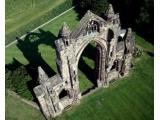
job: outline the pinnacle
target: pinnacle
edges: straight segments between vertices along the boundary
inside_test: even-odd
[[[70,35],[71,32],[67,24],[65,23],[67,22],[64,22],[60,31],[60,35],[62,36],[66,36]]]
[[[111,13],[115,13],[114,12],[112,4],[109,4],[108,11],[109,15]]]
[[[44,70],[43,70],[41,66],[39,66],[38,69],[38,73],[42,75],[46,74]]]
[[[48,81],[48,76],[42,68],[40,65],[38,68],[38,80],[40,84],[44,84],[42,83],[45,82],[47,79]]]
[[[132,29],[130,28],[128,28],[128,33],[132,33]]]

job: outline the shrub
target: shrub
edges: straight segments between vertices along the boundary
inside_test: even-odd
[[[30,80],[31,82],[31,78],[27,72],[26,68],[24,67],[26,66],[21,65],[21,66],[13,70],[11,70],[7,68],[6,69],[6,75],[5,73],[6,79],[6,88],[10,89],[14,91],[21,96],[26,98],[30,100],[33,100],[33,97],[30,91],[29,90],[28,85],[27,85]]]
[[[80,4],[79,7],[80,11],[79,9],[80,14],[85,14],[82,12],[86,12],[87,10],[91,10],[92,11],[96,14],[100,16],[104,16],[105,15],[108,8],[108,0],[80,0]]]
[[[143,56],[143,51],[139,48],[136,47],[134,51],[133,57],[134,56],[136,58],[141,56],[142,54]]]

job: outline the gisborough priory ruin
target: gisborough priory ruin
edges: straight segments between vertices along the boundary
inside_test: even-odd
[[[96,87],[108,87],[112,80],[117,80],[117,79],[127,75],[132,65],[132,59],[135,48],[135,37],[133,36],[131,28],[126,29],[121,29],[121,25],[120,20],[119,13],[115,14],[112,6],[110,3],[108,10],[106,14],[106,19],[101,18],[88,10],[84,17],[80,21],[79,25],[75,29],[72,33],[69,28],[65,22],[59,32],[60,38],[55,41],[57,58],[56,63],[57,63],[58,73],[52,77],[49,78],[43,69],[39,65],[38,70],[38,79],[39,85],[34,88],[34,92],[38,100],[41,109],[43,113],[47,119],[53,118],[59,115],[63,112],[66,107],[79,103],[82,97],[82,93],[80,91],[79,87],[78,70],[78,66],[79,60],[83,52],[87,45],[93,41],[97,44],[96,47],[97,51],[95,61],[95,67],[97,76],[96,79]],[[60,97],[61,92],[66,92],[65,96]]]

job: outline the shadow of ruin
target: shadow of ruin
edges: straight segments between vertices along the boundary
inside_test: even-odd
[[[27,87],[26,91],[28,91],[27,96],[23,96],[23,94],[19,93],[18,94],[30,100],[32,100],[38,103],[37,99],[33,91],[33,88],[37,86],[39,84],[37,80],[38,74],[38,66],[40,66],[45,70],[46,74],[50,77],[55,75],[56,73],[45,61],[41,55],[40,51],[39,53],[38,50],[38,46],[42,44],[44,44],[53,48],[53,49],[55,48],[54,41],[55,40],[58,38],[51,33],[52,32],[41,30],[43,29],[38,29],[40,30],[36,33],[32,32],[28,33],[24,39],[24,40],[19,39],[21,38],[17,38],[17,48],[21,51],[23,55],[29,63],[30,64],[24,65],[22,64],[16,59],[14,57],[12,63],[6,64],[5,67],[6,75],[6,79],[8,79],[6,82],[6,88],[8,88],[17,92],[17,90],[15,87],[11,87],[16,85],[13,84],[17,84],[19,78],[18,77],[18,70],[23,71],[22,73],[25,78],[25,74],[29,75],[29,77],[24,80],[20,80],[24,83],[22,84]],[[19,88],[21,88],[20,86]],[[29,92],[28,90],[29,88]],[[16,77],[18,78],[15,78]],[[7,83],[8,82],[10,83]]]

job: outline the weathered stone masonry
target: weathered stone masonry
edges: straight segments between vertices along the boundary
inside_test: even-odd
[[[55,41],[57,57],[57,66],[59,73],[54,76],[50,78],[47,75],[41,67],[38,68],[39,73],[38,82],[39,80],[39,85],[33,89],[35,93],[40,105],[40,107],[47,119],[60,115],[66,107],[76,103],[79,103],[81,98],[81,93],[79,89],[78,70],[78,63],[81,55],[83,51],[86,47],[91,41],[95,41],[97,43],[97,47],[96,47],[99,51],[99,58],[97,62],[96,68],[97,72],[97,87],[105,87],[109,86],[111,80],[119,78],[123,76],[127,75],[131,67],[132,57],[135,47],[135,42],[133,34],[132,36],[132,31],[129,27],[127,30],[121,29],[119,14],[115,14],[113,10],[112,5],[109,5],[109,8],[107,12],[107,19],[105,20],[89,11],[86,13],[75,30],[71,32],[69,28],[65,22],[59,32],[60,37],[61,38]]]

